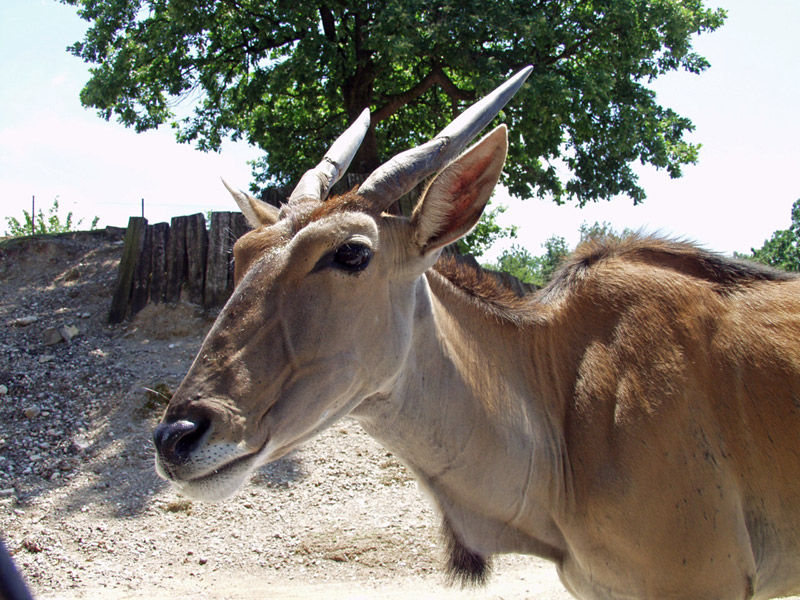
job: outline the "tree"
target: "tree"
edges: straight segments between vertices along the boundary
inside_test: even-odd
[[[760,249],[751,249],[752,255],[748,257],[763,263],[790,271],[800,271],[800,198],[792,205],[791,216],[791,223],[789,229],[775,231],[770,239],[766,240]]]
[[[536,67],[526,86],[500,117],[510,126],[511,144],[504,182],[514,196],[549,195],[558,203],[574,198],[579,204],[627,193],[636,204],[646,198],[630,166],[636,160],[666,169],[673,178],[681,175],[682,166],[696,161],[698,148],[683,138],[693,127],[691,121],[660,105],[647,85],[658,75],[680,69],[700,74],[709,64],[692,49],[692,35],[720,28],[726,12],[705,8],[703,0],[535,0],[530,2],[466,0],[322,0],[312,3],[271,0],[60,0],[76,7],[80,16],[91,23],[84,39],[70,47],[72,53],[95,66],[81,94],[82,103],[141,132],[169,122],[176,130],[178,139],[206,150],[218,150],[224,138],[243,139],[265,150],[254,166],[256,183],[290,184],[321,156],[327,146],[366,106],[373,110],[372,126],[351,170],[367,173],[393,154],[428,139],[460,110],[527,63]],[[567,167],[556,170],[557,159]]]
[[[37,233],[43,234],[62,233],[76,231],[83,221],[83,218],[73,224],[73,212],[68,212],[62,223],[59,213],[59,207],[58,196],[55,197],[46,217],[41,209],[34,215],[23,209],[23,218],[24,224],[14,217],[6,217],[7,230],[5,234],[15,237],[30,235]],[[95,229],[100,217],[94,217],[91,226],[91,230]]]
[[[497,223],[497,217],[505,212],[507,207],[503,205],[485,209],[479,221],[473,230],[456,242],[456,247],[461,254],[470,254],[477,258],[481,256],[490,249],[494,242],[501,238],[515,238],[517,234],[517,226],[503,227]]]
[[[545,250],[544,255],[534,256],[525,248],[516,244],[505,250],[494,264],[489,263],[483,264],[485,268],[506,272],[526,283],[532,283],[540,287],[546,285],[564,260],[570,254],[570,249],[565,239],[560,236],[553,235],[546,240],[542,246]],[[612,240],[618,240],[632,233],[629,229],[625,229],[620,235],[608,222],[589,224],[583,222],[579,228],[580,236],[579,244],[589,241]]]
[[[611,224],[605,221],[601,223],[597,221],[590,226],[585,222],[580,225],[579,230],[580,235],[579,244],[585,242],[590,241],[613,240],[618,241],[621,239],[634,234],[632,230],[628,228],[623,229],[622,233],[618,233]]]
[[[526,283],[531,283],[540,287],[544,286],[550,279],[564,258],[570,253],[565,238],[558,236],[552,236],[544,242],[545,255],[533,256],[525,247],[515,244],[510,249],[504,250],[495,264],[485,264],[486,268],[506,272]]]

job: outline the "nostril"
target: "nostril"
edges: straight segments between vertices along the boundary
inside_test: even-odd
[[[198,447],[200,441],[210,426],[210,422],[208,419],[204,419],[194,424],[194,429],[188,431],[177,441],[175,450],[178,454],[187,456]]]
[[[201,419],[196,422],[184,419],[177,421],[159,424],[154,432],[154,442],[160,456],[168,462],[181,463],[188,461],[190,454],[196,449],[204,435],[210,427],[210,421],[206,419]]]

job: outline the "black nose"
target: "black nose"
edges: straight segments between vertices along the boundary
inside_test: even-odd
[[[159,424],[154,431],[154,442],[158,453],[162,460],[175,464],[181,464],[187,462],[191,454],[198,446],[203,436],[209,428],[210,422],[205,419],[194,421],[184,419],[172,422]]]

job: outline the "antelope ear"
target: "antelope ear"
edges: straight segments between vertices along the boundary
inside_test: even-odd
[[[271,225],[278,221],[279,209],[271,205],[257,199],[241,191],[232,189],[223,178],[222,183],[233,197],[237,204],[249,223],[254,228],[258,228],[264,225]]]
[[[432,181],[411,216],[411,223],[414,233],[414,240],[423,254],[440,248],[455,241],[469,232],[477,223],[502,171],[506,156],[508,144],[506,125],[501,125],[488,134],[444,169]]]

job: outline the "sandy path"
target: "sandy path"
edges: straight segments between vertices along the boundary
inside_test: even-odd
[[[526,599],[567,600],[572,598],[562,586],[553,567],[543,561],[534,560],[530,568],[523,570],[500,568],[486,587],[481,589],[464,589],[446,586],[440,576],[411,577],[386,580],[375,579],[366,581],[359,579],[309,583],[298,578],[269,581],[246,573],[218,573],[203,577],[169,581],[163,586],[135,589],[92,588],[38,595],[38,600],[175,600],[185,598],[195,598],[207,600],[260,600],[265,598],[287,600],[303,600],[321,598],[332,600],[393,600],[397,599],[434,600],[518,600]]]

